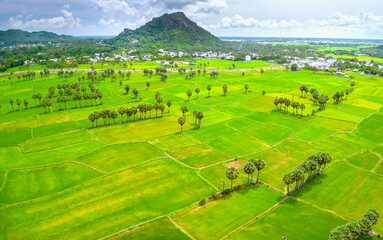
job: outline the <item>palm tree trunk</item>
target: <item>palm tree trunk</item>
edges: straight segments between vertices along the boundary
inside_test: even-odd
[[[231,190],[232,192],[233,179],[231,179]]]
[[[248,187],[249,183],[250,174],[248,174],[248,179],[247,185]]]
[[[258,183],[259,177],[259,169],[257,175],[257,179],[256,183]]]

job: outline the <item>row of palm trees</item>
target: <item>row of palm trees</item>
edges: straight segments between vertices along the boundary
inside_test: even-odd
[[[337,104],[342,101],[343,101],[343,98],[346,94],[346,99],[345,97],[346,101],[348,96],[353,90],[354,89],[347,89],[345,92],[341,91],[342,92],[336,92],[335,95],[334,93],[332,98],[334,99],[334,100],[336,104]]]
[[[375,209],[371,209],[364,213],[364,214],[362,218],[355,222],[349,222],[345,225],[339,226],[332,230],[329,237],[330,240],[348,240],[359,239],[359,237],[363,236],[367,236],[372,230],[373,225],[377,225],[380,215],[379,217],[379,212]]]
[[[259,174],[261,170],[265,168],[266,164],[264,160],[251,158],[248,161],[244,166],[243,171],[248,175],[248,179],[247,184],[248,185],[253,183],[253,175],[256,169],[257,169],[257,179],[255,183],[256,184],[258,184],[259,180]],[[226,171],[226,176],[231,182],[231,192],[233,188],[233,180],[234,180],[239,176],[239,172],[237,168],[233,167],[229,167]]]
[[[303,116],[303,111],[306,109],[305,104],[297,102],[290,101],[289,99],[285,98],[280,98],[276,97],[274,100],[274,103],[277,109],[281,111],[283,105],[284,110],[283,111],[288,113],[289,112],[288,109],[290,105],[293,109],[293,113],[297,114],[298,116],[298,111],[300,108],[301,112],[301,116]],[[279,105],[279,109],[278,107]],[[294,111],[295,109],[295,113]]]
[[[303,162],[291,172],[284,175],[283,180],[287,187],[287,194],[290,194],[289,186],[295,182],[296,184],[293,192],[300,188],[303,185],[317,175],[322,173],[326,166],[328,164],[332,161],[332,157],[327,153],[318,152],[309,156],[306,161]],[[310,174],[306,177],[306,173]]]
[[[155,117],[162,117],[165,109],[165,104],[138,104],[140,105],[129,108],[120,107],[117,111],[105,110],[98,112],[96,111],[88,116],[88,118],[92,123],[92,127],[94,127],[94,122],[96,122],[96,127],[98,127],[98,119],[102,117],[104,121],[104,125],[110,124],[110,119],[113,119],[114,124],[117,117],[119,113],[121,117],[121,123],[125,122],[124,121],[124,115],[126,115],[126,122],[132,121],[136,121],[136,115],[139,114],[139,116],[137,120],[141,120],[148,119],[152,118],[152,110],[156,111]],[[170,113],[170,106],[172,105],[171,101],[168,101],[167,105],[169,108]],[[162,115],[158,116],[158,111],[160,111]]]

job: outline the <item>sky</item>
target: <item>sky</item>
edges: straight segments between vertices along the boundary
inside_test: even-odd
[[[134,29],[143,25],[154,17],[158,17],[165,13],[182,11],[192,20],[217,36],[264,37],[306,37],[383,39],[383,0],[228,0],[32,0],[0,0],[0,30],[19,29],[30,31],[50,31],[61,34],[67,34],[77,36],[98,36],[105,35],[110,36],[119,34],[125,28]]]

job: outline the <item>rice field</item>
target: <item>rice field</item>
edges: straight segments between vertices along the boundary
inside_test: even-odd
[[[87,71],[76,71],[67,81],[53,72],[47,77],[19,81],[15,76],[9,81],[7,76],[0,76],[0,239],[255,239],[327,239],[332,228],[358,219],[371,207],[383,212],[382,182],[383,178],[383,90],[381,78],[355,75],[356,88],[343,102],[334,105],[331,97],[334,92],[350,88],[349,79],[315,74],[308,71],[292,72],[278,69],[266,70],[263,74],[258,70],[279,66],[264,62],[236,62],[213,60],[208,62],[198,61],[196,66],[206,63],[209,72],[197,74],[195,78],[185,80],[185,74],[169,71],[167,81],[163,82],[159,75],[145,76],[139,69],[158,67],[147,63],[137,63],[126,68],[132,72],[130,79],[105,80],[93,84],[103,95],[101,99],[93,100],[69,101],[65,104],[57,102],[58,90],[54,94],[52,107],[39,107],[39,100],[32,99],[33,94],[41,93],[45,98],[49,88],[62,84],[75,84],[82,75],[86,79],[78,84],[90,92]],[[322,175],[316,177],[288,197],[282,177],[317,151],[328,152],[334,158]],[[230,165],[239,168],[239,176],[232,185],[246,185],[248,178],[242,168],[249,158],[265,159],[266,166],[260,173],[260,185],[250,186],[200,207],[199,202],[214,193],[230,186],[230,180],[226,178],[225,171]],[[172,101],[172,105],[163,112],[153,110],[144,117],[139,112],[133,117],[118,114],[119,107],[130,108],[139,104],[156,104],[155,93],[160,91],[163,102]],[[312,104],[310,93],[303,98],[298,88],[302,85],[317,89],[319,93],[329,95],[330,99],[325,109],[312,115],[312,110],[319,108]],[[296,114],[278,109],[273,103],[276,96],[304,103],[306,108]],[[92,124],[88,119],[89,114],[106,109],[117,112],[117,119],[99,119]],[[183,105],[189,107],[182,133],[178,121]],[[204,117],[199,128],[193,115],[194,110],[203,111]],[[383,235],[383,220],[373,227],[375,232]],[[210,78],[210,69],[220,73],[217,78]],[[228,91],[224,97],[222,84],[227,84]],[[189,89],[193,92],[189,101],[186,93]],[[134,88],[138,90],[138,98],[131,93]],[[110,66],[95,66],[99,71]],[[244,77],[237,69],[246,69]],[[125,85],[130,87],[130,92],[126,95]],[[243,88],[246,83],[249,87],[248,92]],[[14,99],[13,110],[10,103],[10,99]],[[23,103],[28,99],[28,109]],[[200,88],[198,97],[195,88]],[[212,87],[209,94],[207,85]],[[21,100],[20,106],[15,102]]]

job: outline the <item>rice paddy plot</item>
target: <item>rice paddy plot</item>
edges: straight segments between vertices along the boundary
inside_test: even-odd
[[[230,134],[226,134],[218,137],[207,142],[206,143],[210,146],[232,157],[239,157],[247,155],[266,149],[268,145],[248,135],[239,132],[235,132]]]
[[[165,240],[189,240],[190,238],[186,235],[176,228],[174,224],[170,222],[170,220],[166,218],[156,220],[123,233],[122,233],[107,239],[114,240],[127,240],[131,239],[152,240],[158,240],[156,239]]]
[[[57,165],[19,170],[11,170],[7,172],[7,177],[0,191],[0,202],[7,204],[26,201],[59,192],[65,189],[87,181],[94,178],[101,176],[102,174],[90,168],[74,163],[63,163]]]
[[[351,142],[343,139],[339,137],[330,137],[325,139],[318,142],[313,143],[312,145],[316,147],[322,151],[323,152],[329,153],[333,158],[333,160],[337,161],[342,160],[349,157],[361,152],[362,152],[367,149],[366,148],[357,144]]]
[[[69,132],[52,135],[38,138],[34,138],[30,140],[29,140],[22,144],[22,148],[24,152],[32,152],[46,150],[61,147],[84,142],[91,140],[92,137],[87,130],[81,130],[79,131]]]
[[[302,240],[309,239],[327,239],[332,229],[338,226],[346,224],[346,221],[330,213],[292,199],[288,199],[283,202],[275,209],[263,217],[231,235],[228,239],[281,239],[285,237],[288,239],[298,239]]]
[[[269,144],[269,145],[273,145],[288,137],[293,132],[291,129],[277,126],[272,123],[268,123],[268,124],[252,120],[245,117],[243,118],[239,118],[226,123],[228,125],[244,133],[254,137],[263,141]]]
[[[142,163],[151,160],[162,157],[164,156],[163,152],[151,145],[147,143],[143,142],[144,143],[130,143],[117,145],[107,146],[90,153],[80,156],[74,160],[91,166],[104,171],[109,172],[115,171]]]
[[[254,186],[241,192],[210,203],[205,206],[195,209],[174,219],[182,227],[194,237],[198,239],[220,239],[242,225],[251,220],[271,207],[283,199],[284,195],[262,186]]]
[[[367,170],[372,170],[379,161],[380,159],[378,156],[370,152],[363,152],[363,153],[356,155],[350,158],[346,159],[346,161],[358,167],[360,167]]]
[[[202,167],[226,160],[230,158],[230,157],[216,150],[205,144],[200,144],[178,149],[168,153],[173,157],[189,166],[194,167]]]
[[[170,159],[162,159],[134,168],[108,175],[45,198],[41,200],[0,209],[0,214],[3,228],[2,237],[9,239],[53,238],[58,239],[79,238],[83,239],[87,238],[98,239],[143,222],[170,213],[175,210],[196,202],[214,189],[198,177],[193,170],[189,169]]]
[[[77,157],[87,154],[105,146],[105,145],[97,141],[89,141],[81,143],[67,146],[56,148],[46,151],[41,151],[26,153],[21,152],[20,147],[14,147],[0,148],[0,169],[10,169],[32,167],[44,165],[54,164],[66,161],[71,161]]]
[[[321,175],[316,177],[311,181],[306,184],[293,195],[300,198],[308,202],[323,208],[331,210],[338,214],[356,221],[368,210],[375,207],[379,212],[383,211],[383,200],[380,196],[383,185],[383,177],[368,171],[357,168],[350,165],[345,162],[337,162],[330,167]],[[383,230],[383,223],[379,221],[375,228],[378,232]]]
[[[0,147],[9,146],[20,144],[32,138],[31,133],[31,129],[27,128],[22,128],[18,129],[14,129],[0,132]]]

